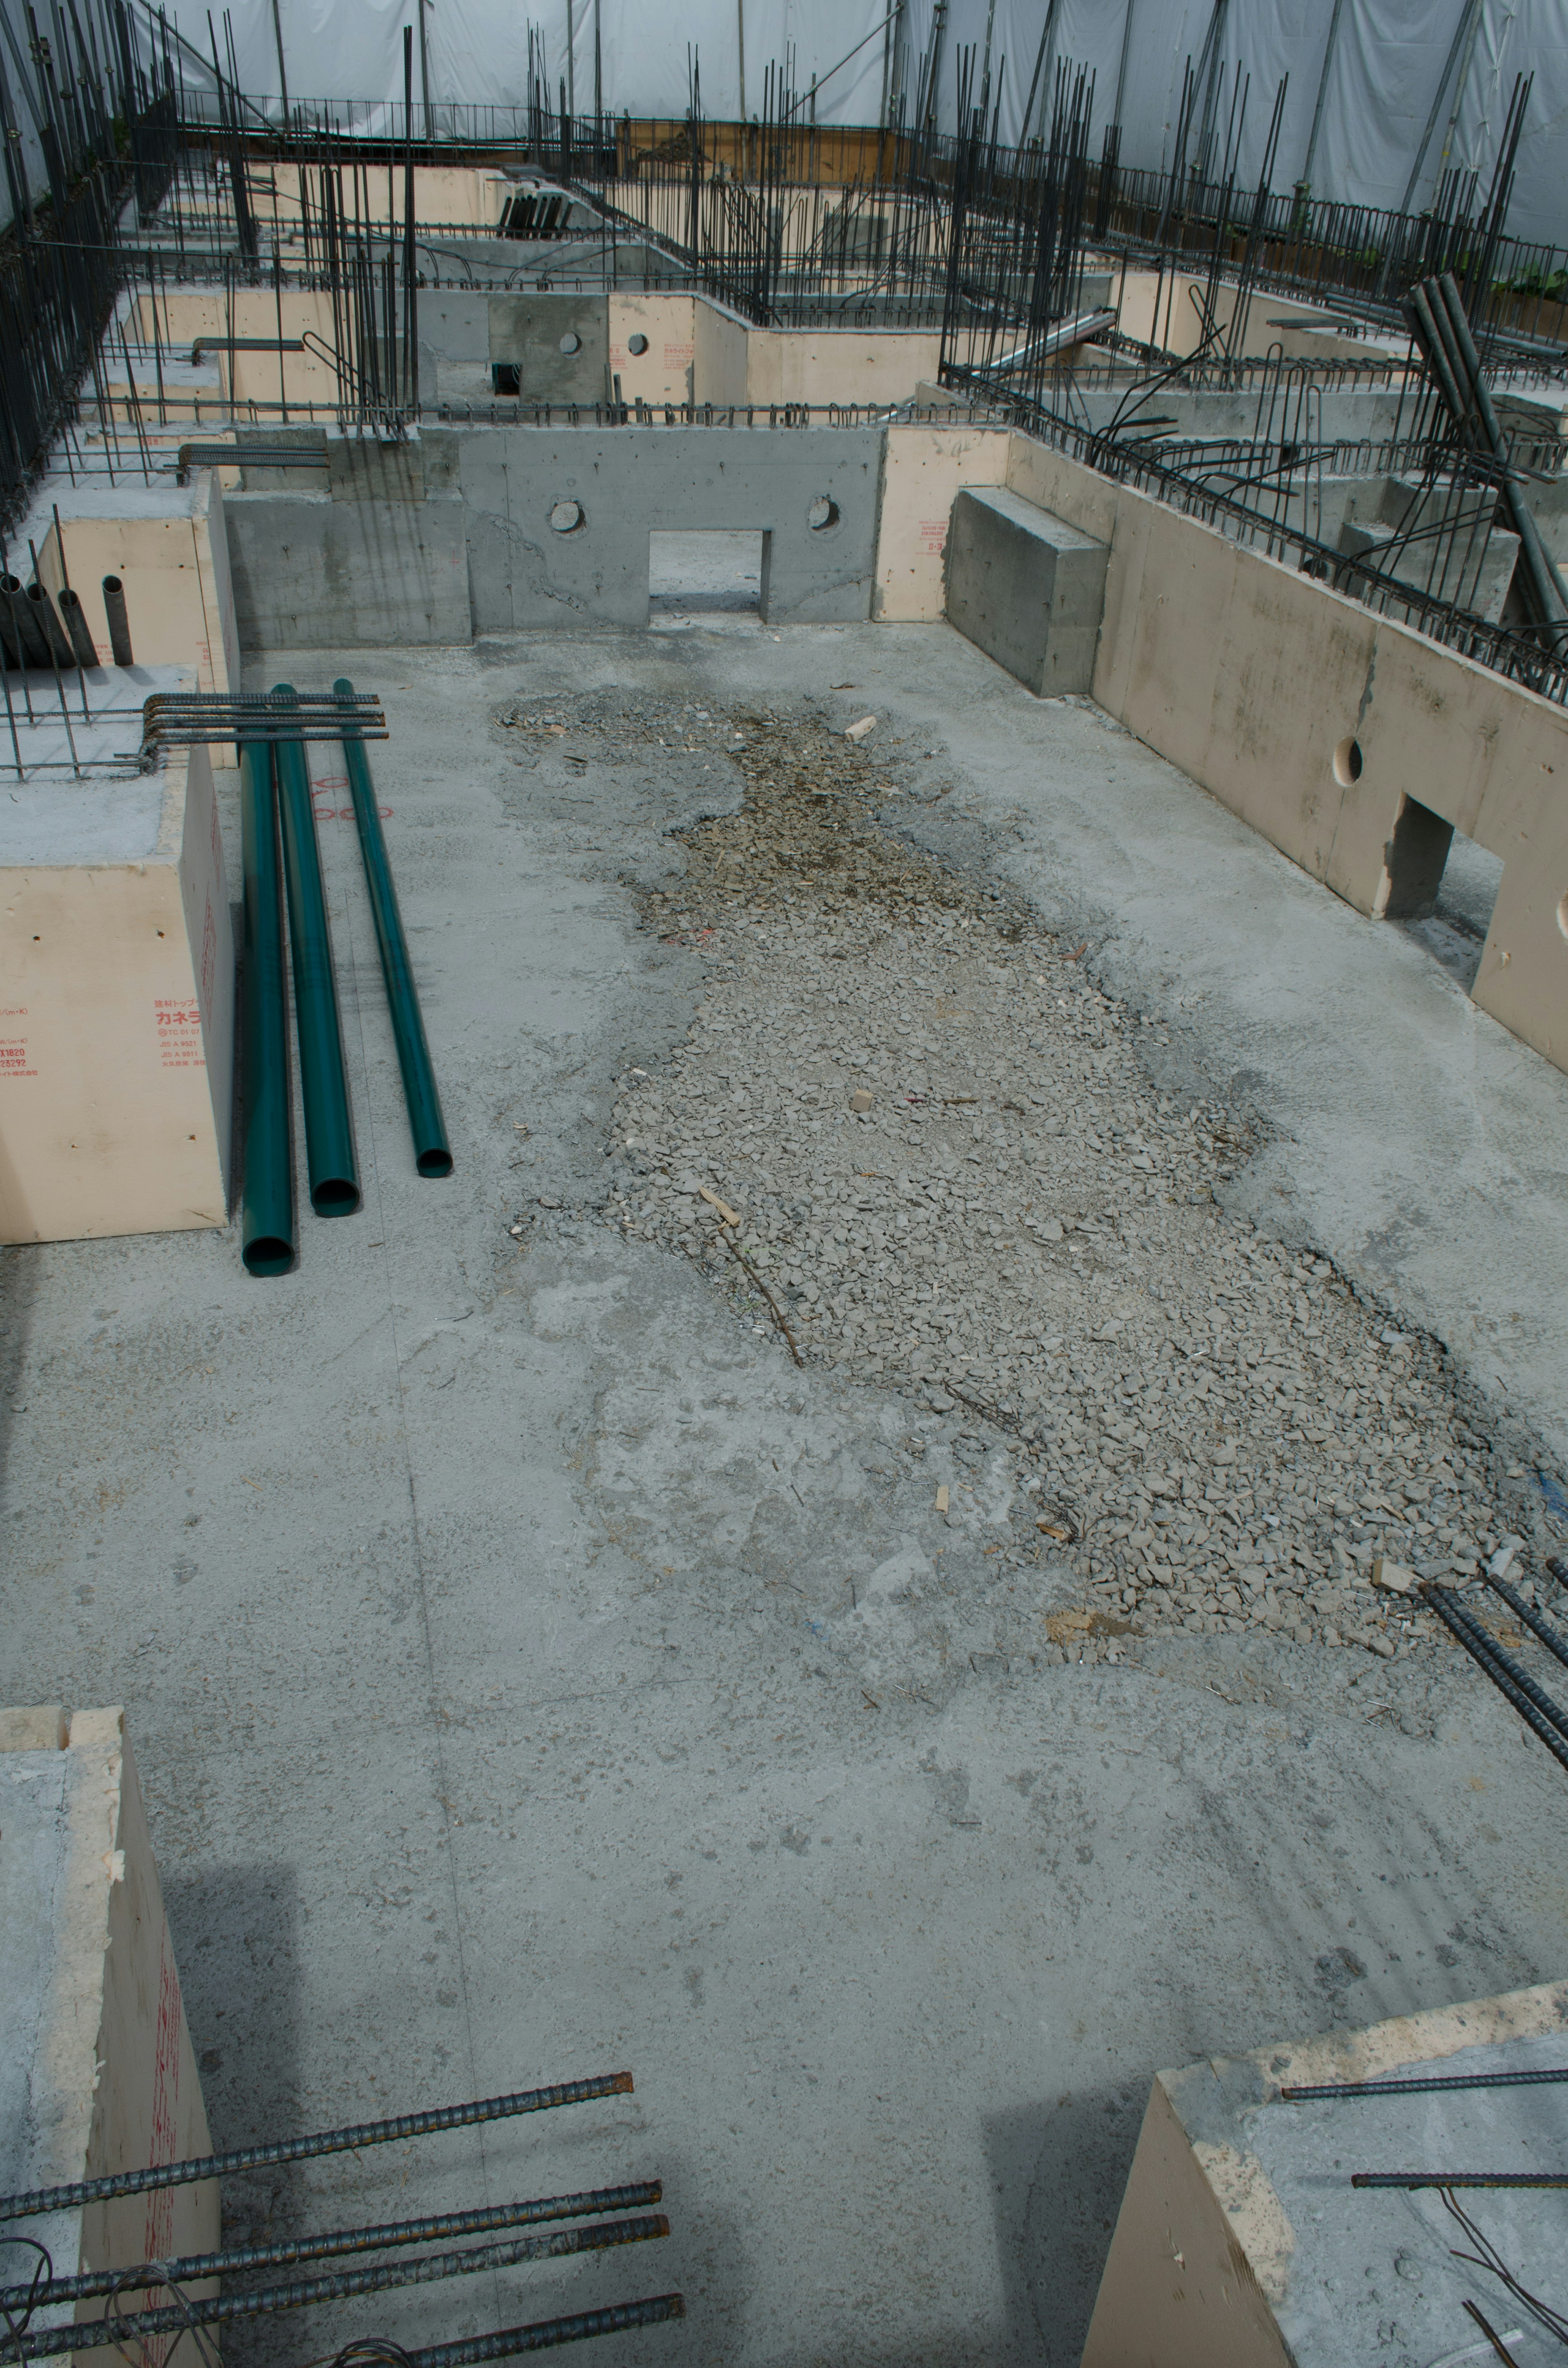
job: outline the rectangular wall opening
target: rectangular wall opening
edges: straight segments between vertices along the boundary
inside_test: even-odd
[[[725,529],[722,530],[656,530],[650,533],[649,609],[650,624],[667,624],[727,618],[759,619],[764,598],[767,537],[762,529]]]
[[[1472,991],[1503,871],[1502,860],[1456,830],[1449,843],[1433,903],[1426,914],[1407,920],[1405,926],[1469,994]]]

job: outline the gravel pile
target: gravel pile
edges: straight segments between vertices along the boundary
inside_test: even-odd
[[[1247,1128],[1213,1103],[1177,1106],[1151,1084],[1140,1051],[1160,1028],[1096,989],[1075,946],[1053,939],[1006,893],[952,873],[899,835],[899,815],[933,793],[932,753],[881,726],[858,746],[822,724],[642,702],[555,711],[549,723],[592,760],[596,740],[726,757],[744,777],[744,809],[685,831],[686,878],[643,899],[649,926],[707,954],[710,979],[688,1040],[656,1075],[631,1069],[619,1108],[608,1217],[631,1235],[699,1259],[753,1323],[783,1331],[798,1359],[910,1393],[926,1411],[912,1445],[942,1434],[973,1479],[956,1483],[951,1519],[977,1510],[987,1459],[1008,1457],[1006,1559],[1065,1565],[1089,1614],[1078,1641],[1175,1624],[1199,1633],[1264,1629],[1392,1656],[1436,1633],[1426,1612],[1370,1585],[1380,1556],[1444,1579],[1463,1577],[1533,1520],[1527,1490],[1461,1417],[1455,1379],[1437,1344],[1396,1330],[1322,1258],[1291,1253],[1225,1214],[1214,1192],[1249,1153]]]

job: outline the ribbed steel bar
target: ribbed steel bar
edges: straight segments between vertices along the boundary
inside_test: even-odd
[[[1514,1611],[1560,1663],[1568,1666],[1568,1639],[1551,1622],[1537,1612],[1506,1579],[1488,1576],[1485,1582]]]
[[[408,2356],[408,2368],[478,2368],[480,2363],[685,2317],[684,2296],[676,2293],[516,2328],[422,2350]]]
[[[1543,1690],[1469,1609],[1453,1599],[1449,1590],[1449,1612],[1465,1630],[1472,1641],[1562,1738],[1568,1739],[1568,1712]]]
[[[569,2257],[660,2238],[669,2234],[669,2220],[661,2214],[637,2219],[606,2222],[466,2250],[429,2255],[366,2269],[202,2298],[188,2298],[184,2305],[115,2315],[104,2322],[117,2343],[179,2333],[192,2325],[221,2325],[372,2293],[488,2271],[534,2260]],[[59,2326],[0,2338],[0,2359],[28,2360],[57,2355],[83,2347],[83,2323],[74,2320]]]
[[[1351,2186],[1365,2189],[1456,2189],[1481,2188],[1548,2191],[1568,2189],[1568,2173],[1471,2172],[1359,2172],[1352,2175]]]
[[[1529,1696],[1540,1691],[1524,1672],[1487,1639],[1485,1646],[1478,1640],[1487,1633],[1472,1626],[1449,1600],[1449,1592],[1427,1581],[1418,1590],[1460,1643],[1562,1766],[1568,1770],[1568,1745],[1551,1722],[1535,1705]]]
[[[621,2071],[386,2119],[347,2125],[275,2143],[244,2147],[0,2198],[0,2220],[32,2216],[126,2195],[344,2151],[357,2151],[373,2146],[633,2092],[632,2074]]]
[[[1568,2066],[1545,2068],[1346,2083],[1282,2086],[1278,2093],[1282,2100],[1295,2101],[1392,2096],[1453,2089],[1485,2089],[1568,2082]]]
[[[138,2283],[136,2265],[51,2279],[37,2291],[28,2284],[0,2290],[0,2311],[45,2306],[118,2292],[143,2292],[157,2286],[187,2285],[243,2271],[493,2231],[502,2228],[642,2209],[663,2201],[662,2181],[655,2180],[355,2228],[324,2232],[259,2245],[237,2246],[206,2253],[142,2263],[146,2277]]]
[[[362,747],[345,734],[344,754],[401,1069],[418,1175],[441,1178],[451,1174],[453,1162],[368,759]],[[340,677],[334,687],[348,709],[355,697],[351,682]]]

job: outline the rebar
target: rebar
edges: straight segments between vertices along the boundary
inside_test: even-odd
[[[625,2221],[610,2221],[461,2251],[440,2253],[318,2278],[200,2298],[187,2297],[177,2305],[108,2316],[117,2343],[175,2334],[194,2326],[215,2326],[405,2286],[482,2273],[536,2260],[563,2258],[661,2238],[670,2233],[668,2218],[660,2214]],[[74,2320],[52,2328],[34,2328],[0,2337],[0,2360],[46,2358],[83,2348],[82,2324]]]
[[[0,2198],[0,2221],[37,2215],[126,2195],[342,2152],[633,2092],[632,2074],[622,2071],[368,2123],[347,2125],[290,2140],[243,2147]]]
[[[1329,2084],[1283,2085],[1278,2091],[1281,2100],[1290,2101],[1336,2100],[1455,2090],[1550,2085],[1568,2081],[1568,2067],[1540,2068]]]
[[[484,2232],[505,2227],[636,2210],[663,2201],[663,2182],[654,2180],[354,2228],[322,2232],[268,2243],[235,2246],[204,2253],[142,2263],[147,2276],[139,2283],[135,2266],[51,2278],[40,2290],[27,2285],[0,2290],[0,2311],[45,2306],[119,2292],[144,2291],[158,2285],[191,2284],[243,2271]]]

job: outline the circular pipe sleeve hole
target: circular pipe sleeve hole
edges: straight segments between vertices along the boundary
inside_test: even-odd
[[[568,331],[559,339],[559,349],[562,354],[570,357],[581,350],[582,339],[575,332]]]
[[[1568,892],[1560,899],[1556,911],[1556,918],[1558,927],[1564,939],[1568,940]]]
[[[549,522],[552,529],[560,534],[568,534],[580,529],[585,522],[584,508],[579,502],[570,499],[562,499],[555,504],[550,512]]]
[[[813,531],[824,531],[837,525],[841,515],[838,505],[828,496],[821,495],[812,502],[807,512],[808,526]]]
[[[628,350],[633,357],[642,357],[649,350],[649,339],[643,333],[634,333],[628,337]]]
[[[1360,779],[1363,768],[1363,755],[1358,740],[1352,734],[1343,739],[1334,750],[1333,769],[1336,782],[1343,788],[1352,787]]]
[[[416,1161],[416,1170],[421,1177],[437,1178],[448,1177],[452,1173],[454,1162],[450,1151],[432,1149],[419,1152]]]

